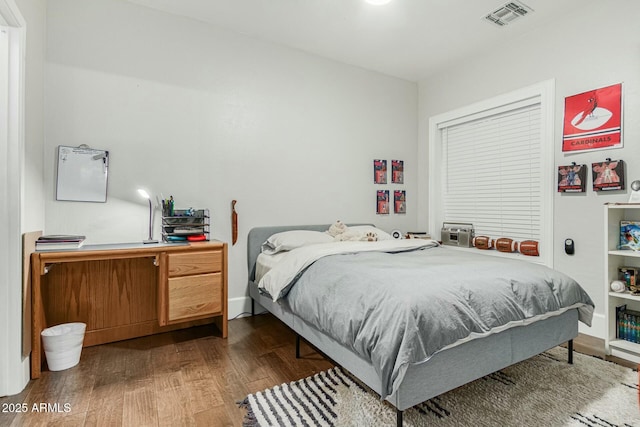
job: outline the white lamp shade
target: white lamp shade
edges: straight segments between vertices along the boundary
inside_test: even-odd
[[[146,199],[150,199],[150,195],[148,194],[146,190],[142,189],[138,189],[138,193],[144,198]]]

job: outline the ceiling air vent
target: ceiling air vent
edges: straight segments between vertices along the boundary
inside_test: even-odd
[[[534,11],[529,6],[517,1],[506,3],[506,4],[485,16],[486,20],[498,26],[504,26],[512,22],[517,19],[525,16],[529,13]]]

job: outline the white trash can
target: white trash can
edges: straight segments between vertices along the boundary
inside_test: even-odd
[[[43,330],[41,334],[48,367],[52,371],[58,371],[67,369],[77,365],[79,363],[86,327],[86,323],[77,322],[57,325]]]

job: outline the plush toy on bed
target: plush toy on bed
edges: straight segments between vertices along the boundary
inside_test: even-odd
[[[354,230],[350,229],[347,225],[343,223],[338,219],[326,232],[333,237],[334,237],[334,241],[377,241],[378,239],[376,232],[361,232]]]
[[[339,235],[344,233],[348,228],[346,225],[339,220],[338,220],[333,224],[331,225],[327,231],[327,232],[330,236],[335,237]]]

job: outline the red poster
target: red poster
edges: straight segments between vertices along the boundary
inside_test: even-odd
[[[616,84],[565,98],[565,105],[563,139],[563,152],[568,152],[600,149],[619,148],[623,146],[621,133],[622,119],[622,84]]]

